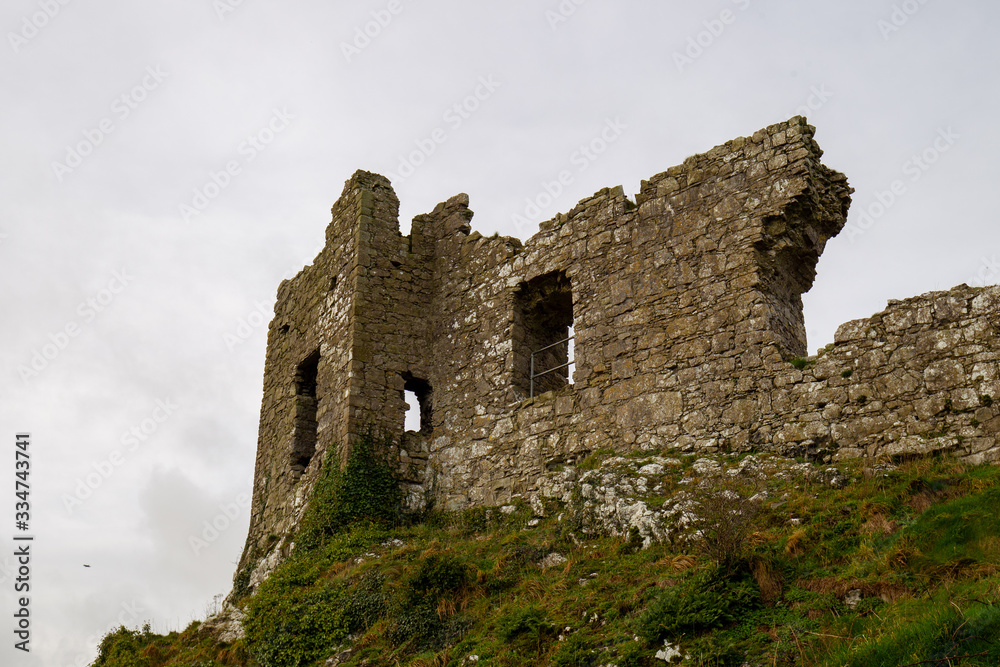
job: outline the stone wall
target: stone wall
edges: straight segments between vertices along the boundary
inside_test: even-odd
[[[471,231],[468,196],[458,195],[413,220],[410,236],[399,233],[397,199],[385,177],[359,171],[348,181],[328,227],[326,249],[294,279],[281,284],[268,342],[251,528],[240,568],[254,568],[257,582],[284,550],[328,451],[343,461],[353,439],[368,425],[387,431],[401,444],[400,460],[412,506],[431,494],[443,508],[505,503],[512,498],[555,494],[568,469],[595,450],[764,451],[813,457],[907,455],[950,449],[972,461],[1000,459],[992,397],[999,397],[996,290],[966,288],[894,302],[882,314],[842,326],[831,349],[806,359],[801,294],[810,288],[824,243],[842,229],[852,193],[844,176],[822,165],[813,129],[800,116],[712,149],[643,182],[634,202],[619,187],[603,190],[549,221],[528,242]],[[422,432],[403,433],[405,388],[421,396]],[[536,371],[567,363],[572,324],[573,371],[559,370],[531,381],[531,352],[549,347],[534,358]],[[314,397],[303,380],[315,366]]]

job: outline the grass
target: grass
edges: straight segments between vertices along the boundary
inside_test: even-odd
[[[320,665],[336,651],[351,650],[345,665],[469,666],[562,665],[664,665],[653,656],[668,643],[689,656],[690,665],[948,665],[1000,665],[1000,467],[966,468],[951,459],[910,460],[896,468],[857,461],[837,465],[849,484],[835,489],[805,477],[771,476],[765,483],[769,500],[755,516],[737,561],[722,568],[702,542],[679,552],[662,543],[636,550],[635,536],[586,536],[572,531],[551,511],[530,529],[531,509],[522,502],[509,515],[490,508],[428,515],[422,522],[397,528],[354,523],[328,538],[321,547],[295,554],[272,575],[255,597],[240,602],[247,613],[247,637],[230,645],[219,644],[197,622],[183,632],[164,635],[122,628],[105,637],[97,665],[157,667],[203,665]],[[685,466],[667,466],[660,484],[676,489]],[[554,551],[568,560],[543,570],[537,563]],[[404,546],[390,546],[390,538],[402,539]]]

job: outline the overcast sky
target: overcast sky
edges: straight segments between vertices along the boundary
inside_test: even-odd
[[[996,224],[1000,4],[987,0],[711,0],[542,1],[370,0],[352,3],[243,1],[5,0],[1,13],[0,277],[5,285],[0,336],[0,419],[2,540],[14,544],[14,433],[31,431],[32,654],[13,650],[13,545],[1,555],[0,664],[83,665],[94,659],[97,637],[120,622],[172,631],[204,616],[215,595],[227,593],[246,533],[267,327],[278,283],[314,258],[343,183],[358,168],[389,175],[401,201],[401,225],[458,192],[470,194],[474,229],[528,238],[546,220],[603,187],[621,184],[633,196],[642,180],[718,144],[803,112],[816,127],[826,164],[847,174],[856,191],[847,230],[829,243],[805,306],[810,350],[831,343],[837,324],[882,310],[889,299],[1000,278],[1000,231]]]

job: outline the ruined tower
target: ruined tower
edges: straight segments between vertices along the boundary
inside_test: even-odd
[[[843,227],[851,192],[844,176],[823,166],[811,126],[798,117],[712,149],[643,182],[633,203],[619,187],[601,191],[548,222],[525,244],[511,237],[485,238],[471,230],[467,195],[458,195],[413,220],[410,236],[400,233],[397,198],[386,177],[362,171],[354,173],[333,208],[324,250],[293,279],[282,282],[269,331],[255,478],[252,523],[244,560],[265,550],[266,535],[287,536],[299,516],[328,450],[337,447],[341,459],[362,426],[371,423],[399,440],[412,503],[432,487],[443,507],[502,502],[538,490],[538,477],[552,466],[572,462],[597,449],[648,447],[679,439],[698,447],[721,444],[708,415],[687,409],[711,399],[719,384],[768,363],[806,354],[800,294],[810,288],[823,245]],[[420,400],[421,431],[404,435],[404,390],[412,390]],[[735,436],[734,446],[747,445],[746,436]]]
[[[812,126],[797,117],[689,158],[643,183],[633,202],[618,188],[605,189],[545,223],[526,243],[507,237],[486,238],[471,230],[467,196],[458,195],[413,220],[411,235],[400,234],[397,199],[385,177],[359,170],[348,182],[334,208],[324,250],[292,280],[282,282],[269,332],[250,531],[238,574],[255,586],[284,555],[328,451],[339,461],[367,424],[387,432],[399,445],[399,463],[411,506],[431,495],[445,509],[543,497],[570,498],[577,463],[594,450],[703,452],[756,450],[829,459],[844,456],[898,457],[946,450],[971,463],[1000,460],[1000,355],[1000,288],[957,288],[890,303],[884,312],[840,326],[834,341],[816,356],[806,358],[801,294],[810,288],[823,246],[843,227],[852,193],[844,176],[822,165]],[[406,390],[419,399],[420,430],[403,433]]]

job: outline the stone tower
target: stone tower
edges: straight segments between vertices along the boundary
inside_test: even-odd
[[[673,445],[686,448],[749,447],[751,434],[747,429],[721,429],[708,407],[733,391],[734,381],[806,353],[801,294],[810,288],[824,244],[843,227],[852,192],[844,176],[822,165],[812,126],[799,116],[694,156],[643,183],[633,202],[618,188],[605,189],[545,223],[525,244],[511,237],[486,238],[471,230],[467,195],[458,195],[413,220],[410,236],[400,233],[397,197],[385,177],[358,170],[333,208],[324,250],[294,278],[281,283],[268,339],[250,532],[241,567],[253,566],[294,530],[327,452],[334,448],[341,460],[365,424],[384,430],[400,443],[400,458],[412,505],[431,491],[445,508],[498,503],[541,492],[547,470],[577,461],[594,450]],[[420,432],[404,433],[404,390],[415,392],[420,404]],[[738,409],[758,414],[758,403]]]

